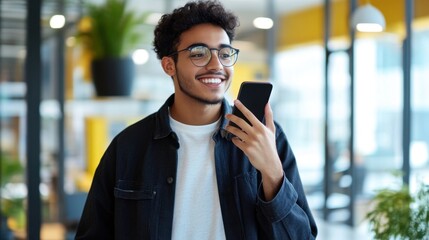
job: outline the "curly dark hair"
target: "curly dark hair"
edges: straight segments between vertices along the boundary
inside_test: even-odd
[[[210,23],[218,26],[224,29],[231,42],[235,36],[235,29],[239,24],[238,18],[231,12],[224,9],[220,2],[216,1],[195,1],[193,2],[188,2],[185,6],[176,9],[170,14],[164,14],[158,23],[154,31],[154,37],[153,46],[158,58],[161,59],[165,56],[167,56],[176,51],[177,45],[179,44],[180,36],[182,33],[196,25],[204,23]]]

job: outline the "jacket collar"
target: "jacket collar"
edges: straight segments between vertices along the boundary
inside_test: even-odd
[[[161,107],[158,111],[155,116],[155,120],[156,122],[154,139],[159,139],[164,138],[171,134],[172,130],[170,125],[169,114],[169,108],[174,102],[174,94],[172,94]],[[226,137],[226,132],[224,129],[228,122],[225,118],[225,114],[230,113],[232,112],[232,108],[228,101],[224,98],[222,102],[222,112],[221,123],[219,129],[220,133],[222,137]]]

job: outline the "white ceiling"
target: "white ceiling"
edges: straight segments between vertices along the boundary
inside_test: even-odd
[[[253,28],[252,23],[253,19],[257,17],[269,15],[269,4],[273,4],[273,8],[277,16],[293,11],[297,11],[303,9],[313,6],[323,4],[323,0],[220,0],[221,3],[229,10],[237,14],[240,20],[240,27],[237,32],[244,32],[249,31]],[[169,12],[176,8],[184,5],[189,0],[131,0],[132,7],[147,12],[157,12],[162,13]],[[96,1],[104,1],[102,0],[93,0]]]
[[[240,53],[240,59],[248,61],[261,61],[261,59],[266,59],[267,49],[267,34],[266,30],[257,29],[253,26],[252,22],[254,18],[264,16],[264,17],[268,16],[274,18],[289,12],[297,11],[314,6],[323,4],[325,0],[219,0],[225,7],[227,9],[233,12],[239,17],[240,25],[236,32],[236,39],[234,46],[242,50]],[[144,12],[149,12],[164,13],[169,12],[178,7],[185,5],[188,0],[130,0],[131,6]],[[275,16],[269,16],[270,14],[269,4],[273,4],[272,8],[274,11]],[[95,1],[104,1],[102,0],[92,0]]]
[[[324,0],[219,0],[223,5],[238,16],[240,21],[240,26],[237,30],[237,35],[236,40],[246,41],[248,45],[252,45],[260,50],[266,48],[266,31],[255,29],[252,24],[253,19],[257,17],[269,15],[269,4],[273,4],[273,8],[277,16],[284,14],[291,11],[295,11],[317,5],[322,5]],[[0,0],[1,10],[1,21],[2,21],[0,46],[2,50],[0,56],[1,59],[8,58],[13,65],[14,58],[18,57],[21,49],[25,49],[25,42],[26,36],[25,32],[26,0]],[[143,12],[152,12],[161,13],[170,12],[174,9],[185,4],[189,0],[129,0],[132,7]],[[66,16],[69,22],[76,22],[82,12],[81,5],[87,2],[103,3],[106,0],[62,0],[67,2],[67,12]],[[59,0],[44,0],[42,6],[43,7],[42,22],[47,23],[48,19],[57,10]],[[44,40],[53,34],[51,29],[44,27]],[[2,67],[11,68],[3,61]]]
[[[294,11],[305,8],[311,6],[322,4],[324,0],[220,0],[221,3],[228,9],[238,13],[245,12],[262,12],[267,9],[267,5],[271,2],[273,2],[275,9],[278,13],[282,13],[290,11]],[[131,0],[131,5],[146,10],[160,11],[164,12],[169,11],[177,7],[184,5],[189,0]],[[101,2],[104,0],[92,0],[95,2]]]
[[[292,11],[297,11],[317,5],[322,5],[325,0],[220,0],[221,3],[229,10],[235,13],[239,18],[240,26],[237,30],[237,36],[236,40],[246,41],[260,49],[266,47],[265,39],[266,35],[264,31],[254,28],[252,22],[255,17],[267,16],[274,18]],[[130,4],[133,8],[138,9],[144,12],[151,12],[164,13],[169,12],[178,7],[185,5],[190,0],[131,0]],[[272,8],[274,11],[275,16],[269,14],[270,10],[269,5],[273,4]],[[104,0],[93,0],[92,1],[101,2]]]

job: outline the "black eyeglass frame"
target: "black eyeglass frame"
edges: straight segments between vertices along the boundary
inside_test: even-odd
[[[229,46],[224,46],[220,48],[209,48],[208,46],[204,45],[193,45],[183,49],[179,50],[168,55],[168,57],[175,56],[173,55],[177,55],[181,52],[185,51],[189,51],[191,52],[194,48],[199,47],[203,47],[209,50],[210,56],[206,64],[202,65],[200,65],[196,64],[192,58],[190,58],[192,63],[196,66],[199,67],[203,67],[207,66],[210,62],[212,58],[212,51],[216,50],[217,52],[218,58],[220,63],[225,67],[232,67],[236,63],[238,59],[238,55],[240,51],[239,49]],[[231,49],[235,52],[229,56],[237,55],[234,61],[229,65],[226,65],[222,62],[220,54],[221,50],[225,49],[226,48]]]

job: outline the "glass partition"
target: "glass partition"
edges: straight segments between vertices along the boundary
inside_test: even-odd
[[[273,97],[273,111],[276,119],[282,127],[286,134],[296,157],[302,180],[311,207],[319,209],[323,206],[323,168],[324,164],[323,153],[323,116],[324,112],[323,95],[323,72],[324,52],[323,47],[316,45],[310,45],[303,47],[289,50],[276,54],[275,61],[275,85]]]
[[[427,57],[429,53],[429,24],[426,20],[426,24],[414,31],[413,36],[412,64],[411,71],[412,76],[411,89],[411,107],[412,111],[411,122],[411,126],[410,161],[411,170],[410,179],[410,184],[411,190],[415,193],[421,183],[429,184],[428,174],[429,172],[429,100],[427,94],[429,87],[429,58]]]
[[[402,167],[402,95],[403,89],[402,85],[403,77],[401,61],[402,56],[401,45],[401,40],[399,36],[386,34],[378,38],[364,38],[356,40],[355,57],[356,110],[355,119],[355,141],[356,165],[360,167],[363,174],[362,185],[360,191],[361,197],[366,198],[373,195],[377,189],[390,186],[392,185],[392,180],[396,178],[394,173],[400,171]]]

